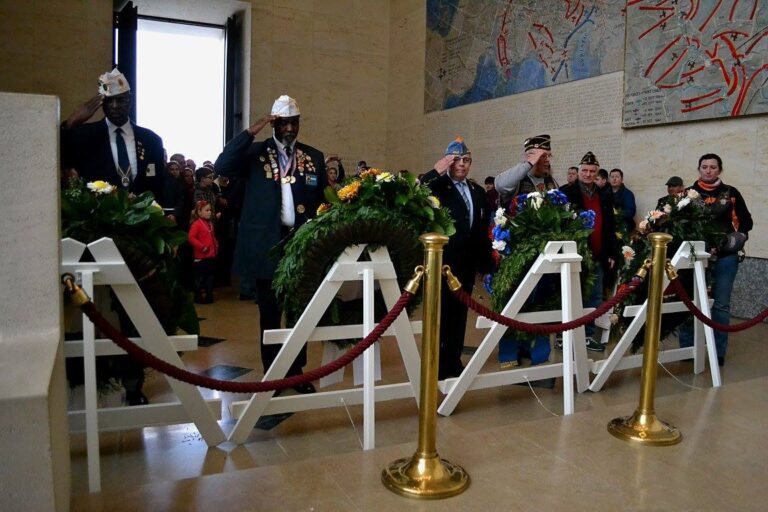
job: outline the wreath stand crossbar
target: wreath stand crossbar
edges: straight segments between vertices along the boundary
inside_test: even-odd
[[[396,272],[386,247],[382,246],[369,251],[370,261],[358,261],[367,245],[349,246],[339,257],[328,272],[293,328],[266,331],[264,335],[266,344],[282,344],[282,348],[262,380],[272,380],[284,377],[303,346],[310,341],[332,340],[364,337],[374,329],[374,284],[377,280],[388,311],[394,306],[401,294]],[[414,334],[421,332],[421,322],[410,322],[405,310],[384,335],[395,335],[409,382],[375,386],[376,350],[374,344],[363,353],[363,387],[359,388],[320,392],[313,394],[273,397],[275,391],[255,394],[247,401],[232,403],[232,416],[238,420],[228,440],[237,444],[244,444],[261,415],[363,404],[363,450],[375,448],[375,402],[413,397],[418,405],[420,370],[420,361]],[[363,325],[317,327],[318,323],[345,281],[363,280]]]
[[[197,387],[165,377],[178,398],[180,402],[127,407],[99,408],[97,399],[96,356],[125,353],[107,340],[96,340],[94,324],[83,313],[83,339],[64,342],[65,357],[83,357],[85,411],[68,411],[71,430],[86,430],[89,492],[99,492],[101,488],[99,450],[99,432],[104,431],[193,422],[209,447],[225,442],[226,436],[217,422],[221,417],[221,399],[204,399]],[[197,350],[197,336],[168,336],[150,306],[113,240],[105,237],[87,245],[69,238],[61,240],[61,272],[74,274],[89,297],[94,297],[94,285],[109,285],[112,289],[140,334],[139,344],[159,358],[180,367],[185,366],[176,351]],[[80,262],[87,247],[96,262]]]
[[[601,389],[613,371],[634,368],[642,366],[642,354],[626,356],[624,355],[641,328],[645,324],[648,303],[646,298],[642,305],[625,307],[624,316],[634,318],[609,356],[601,361],[591,362],[591,372],[597,374],[590,386],[590,391],[597,392]],[[717,358],[713,329],[694,317],[694,346],[688,347],[659,351],[659,362],[664,363],[694,358],[694,374],[703,373],[705,366],[705,349],[708,354],[713,387],[720,387],[722,383]],[[707,289],[705,271],[710,254],[706,252],[704,241],[684,242],[671,260],[671,264],[678,270],[687,269],[694,269],[694,302],[707,317],[711,318],[711,299],[707,300]],[[682,301],[662,303],[661,314],[669,313],[686,312],[687,308]],[[668,287],[669,281],[665,273],[662,288]]]
[[[564,415],[574,413],[573,375],[575,375],[579,393],[585,391],[589,385],[584,326],[563,333],[563,362],[509,370],[478,374],[498,344],[507,327],[480,316],[475,327],[490,329],[460,376],[439,382],[440,388],[447,395],[438,409],[438,413],[444,416],[450,415],[466,392],[471,389],[482,389],[546,378],[563,376],[564,385]],[[573,320],[595,309],[583,308],[580,281],[580,274],[582,257],[578,254],[576,243],[571,241],[555,241],[547,244],[501,312],[504,316],[531,323],[565,322]],[[561,310],[519,313],[544,274],[561,274]]]

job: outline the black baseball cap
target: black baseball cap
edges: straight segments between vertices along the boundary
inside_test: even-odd
[[[672,176],[667,180],[666,185],[667,186],[683,186],[684,184],[683,179],[677,176]]]

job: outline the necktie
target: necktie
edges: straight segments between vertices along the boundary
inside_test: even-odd
[[[118,161],[118,165],[120,169],[120,173],[122,180],[122,186],[127,187],[130,183],[131,174],[130,171],[130,162],[125,141],[122,135],[123,131],[120,127],[115,130],[116,138],[116,142]]]
[[[469,215],[470,227],[472,223],[472,211],[471,204],[468,193],[467,186],[466,182],[462,181],[457,184],[460,194],[464,201],[468,211]]]

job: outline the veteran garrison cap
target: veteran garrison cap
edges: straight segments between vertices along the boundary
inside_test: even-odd
[[[463,138],[459,136],[453,141],[448,145],[445,151],[445,155],[455,155],[459,156],[464,155],[471,153],[469,149],[464,142]]]
[[[551,138],[549,134],[545,134],[534,136],[529,138],[524,141],[524,151],[531,149],[542,149],[546,150],[551,151]]]
[[[589,165],[595,165],[599,167],[600,166],[599,162],[594,154],[590,151],[588,151],[582,158],[580,162],[580,164]]]

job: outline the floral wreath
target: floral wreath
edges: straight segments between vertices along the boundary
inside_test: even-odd
[[[653,232],[662,232],[670,234],[673,238],[667,247],[667,257],[672,258],[684,241],[703,240],[711,248],[724,234],[717,231],[699,193],[693,189],[688,189],[685,193],[669,195],[660,202],[659,209],[649,211],[639,224],[628,245],[622,247],[624,262],[619,272],[619,283],[627,283],[647,258],[651,257],[651,243],[648,239],[648,235]],[[629,320],[622,317],[623,309],[642,300],[647,294],[647,282],[626,298],[623,304],[617,305],[611,318],[612,323],[618,323],[622,332],[626,329]],[[661,339],[665,338],[690,317],[689,313],[674,313],[662,315]],[[688,288],[692,280],[691,272],[683,269],[677,274]],[[632,350],[636,352],[643,345],[643,330],[633,339]]]
[[[290,321],[297,319],[317,289],[328,270],[342,252],[351,245],[368,244],[373,247],[386,246],[394,263],[401,288],[412,275],[414,268],[423,262],[422,248],[418,238],[422,233],[435,232],[450,236],[455,230],[450,214],[431,193],[428,188],[417,183],[411,175],[396,176],[389,172],[371,168],[354,177],[346,179],[339,191],[327,186],[324,191],[326,202],[318,206],[317,216],[300,227],[288,242],[275,274],[273,285]],[[339,324],[338,315],[327,321]],[[336,299],[333,304],[337,307],[340,301]]]
[[[584,297],[591,290],[595,277],[595,263],[592,258],[588,240],[595,223],[595,213],[591,210],[575,212],[565,193],[555,189],[544,192],[535,192],[517,195],[512,202],[514,214],[507,213],[500,207],[496,212],[492,231],[494,256],[498,263],[498,268],[495,273],[486,275],[484,279],[485,288],[491,294],[491,306],[497,313],[503,309],[522,281],[532,264],[550,241],[576,241],[578,254],[583,255],[581,284]],[[551,296],[527,310],[546,310],[560,307],[560,296]],[[517,339],[531,339],[526,333],[516,333]]]
[[[151,192],[145,192],[137,196],[102,180],[85,183],[80,179],[75,178],[68,181],[61,194],[61,220],[62,236],[72,238],[86,244],[107,236],[113,240],[166,333],[174,335],[179,327],[189,334],[199,334],[199,324],[196,312],[190,296],[182,285],[177,250],[187,239],[187,233],[179,229],[174,222],[165,216],[162,207],[155,201]],[[119,371],[112,367],[114,359],[100,357],[97,363],[98,388],[102,391],[115,388],[115,375],[120,375]],[[68,378],[79,379],[68,368]]]

